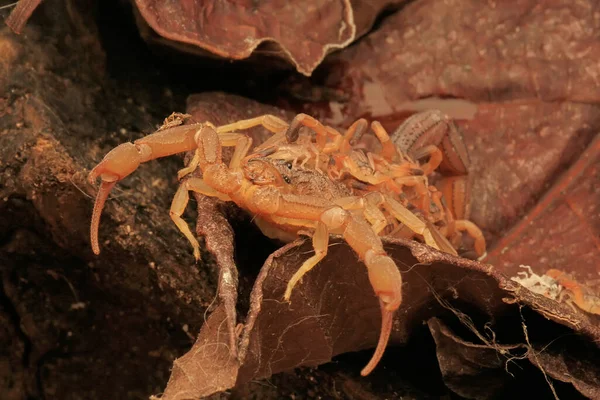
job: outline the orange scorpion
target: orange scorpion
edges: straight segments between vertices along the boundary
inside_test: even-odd
[[[188,166],[179,171],[178,176],[182,181],[172,201],[169,215],[192,246],[195,259],[200,259],[200,245],[182,216],[188,202],[190,191],[232,202],[253,214],[260,229],[269,236],[289,240],[307,232],[311,235],[315,254],[307,259],[288,282],[284,297],[288,302],[295,286],[307,272],[326,256],[330,235],[341,235],[365,264],[370,282],[381,306],[382,322],[380,337],[372,358],[361,372],[363,376],[372,372],[382,356],[392,329],[393,313],[400,307],[402,296],[402,279],[396,263],[385,253],[380,236],[387,234],[418,238],[434,248],[454,254],[464,231],[473,238],[477,255],[485,256],[485,241],[480,230],[468,220],[467,183],[468,158],[458,132],[449,119],[438,112],[427,112],[410,117],[391,138],[379,123],[373,122],[371,127],[379,142],[380,151],[368,152],[357,149],[356,144],[366,130],[366,120],[358,120],[343,134],[305,114],[298,114],[290,124],[275,116],[265,115],[217,127],[210,122],[181,125],[166,122],[157,132],[130,143],[124,143],[111,150],[89,174],[89,181],[102,180],[95,202],[90,230],[93,253],[99,254],[98,230],[105,201],[115,184],[133,172],[144,162],[182,152],[193,151],[194,155]],[[239,132],[257,126],[265,128],[274,135],[253,150],[251,137]],[[451,177],[440,180],[440,190],[428,183],[427,176],[438,168],[451,172]],[[233,156],[227,165],[222,158],[222,147],[234,147]],[[188,175],[198,168],[202,171],[202,178]]]

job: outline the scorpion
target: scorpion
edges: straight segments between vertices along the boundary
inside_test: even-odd
[[[251,213],[259,228],[269,237],[290,240],[301,235],[310,235],[315,253],[305,261],[287,284],[284,299],[289,302],[294,288],[306,274],[326,256],[330,235],[340,235],[355,252],[367,268],[369,281],[379,301],[382,314],[380,336],[372,358],[360,373],[365,377],[373,370],[381,359],[391,333],[394,312],[399,308],[402,298],[402,278],[397,266],[384,250],[380,236],[390,232],[399,235],[417,236],[436,249],[456,254],[452,243],[458,232],[465,231],[473,237],[478,254],[485,255],[485,242],[479,229],[468,221],[454,217],[466,203],[455,195],[451,207],[442,202],[441,192],[428,185],[427,176],[445,160],[458,173],[447,187],[460,187],[461,175],[466,169],[464,144],[456,156],[457,143],[447,137],[455,134],[447,120],[436,114],[405,121],[400,139],[394,142],[378,122],[371,125],[381,145],[380,151],[367,153],[353,149],[366,129],[366,120],[360,119],[343,134],[305,114],[298,114],[289,124],[276,116],[265,115],[217,127],[209,122],[180,125],[166,122],[157,132],[130,143],[124,143],[111,150],[89,174],[89,182],[101,180],[92,215],[90,233],[93,253],[100,254],[98,232],[102,210],[109,194],[115,184],[136,170],[140,164],[154,159],[188,151],[194,151],[193,159],[178,174],[181,183],[173,199],[170,210],[171,219],[191,244],[195,260],[200,259],[200,245],[182,216],[189,200],[190,191],[232,202]],[[238,132],[261,125],[274,135],[252,150],[252,138]],[[222,147],[234,147],[233,155],[228,164],[223,161]],[[423,213],[419,217],[406,206],[419,205]],[[202,178],[189,175],[198,168],[202,171]],[[302,129],[314,131],[315,135],[302,133]],[[423,125],[434,120],[433,128]],[[422,164],[418,161],[427,157],[428,161]],[[440,124],[447,128],[437,130]]]
[[[549,269],[545,274],[545,276],[549,277],[559,285],[560,290],[557,301],[561,302],[566,298],[565,302],[575,309],[574,304],[580,309],[586,312],[593,314],[600,315],[600,297],[589,287],[576,281],[574,277],[567,273],[557,269]]]
[[[591,287],[579,282],[570,274],[561,270],[552,268],[546,271],[543,275],[537,275],[529,265],[521,265],[526,271],[518,272],[516,277],[510,278],[514,281],[519,283],[531,291],[561,303],[565,302],[577,313],[577,308],[588,313],[600,315],[600,297]]]

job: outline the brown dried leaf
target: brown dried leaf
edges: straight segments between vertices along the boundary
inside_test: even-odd
[[[565,346],[555,349],[540,348],[528,353],[528,357],[531,362],[538,365],[546,371],[548,375],[557,380],[570,383],[583,395],[591,399],[595,399],[600,398],[600,370],[597,358],[589,358],[582,356],[586,350],[586,347],[572,342]]]
[[[571,166],[559,178],[554,185],[525,216],[522,220],[503,236],[491,254],[488,260],[511,275],[515,275],[518,264],[530,265],[535,272],[542,274],[546,268],[556,268],[570,272],[578,282],[596,283],[600,272],[600,192],[597,187],[600,180],[600,136],[597,135],[595,139]]]
[[[344,92],[347,102],[322,104],[304,104],[301,109],[329,123],[347,126],[360,115],[378,119],[392,132],[407,115],[423,109],[439,108],[458,119],[472,162],[472,220],[482,228],[490,245],[488,261],[513,276],[521,263],[530,264],[540,275],[552,267],[569,272],[580,282],[589,284],[600,274],[600,229],[597,186],[597,144],[591,144],[600,128],[600,95],[596,88],[600,73],[597,54],[600,49],[600,20],[594,17],[596,1],[587,0],[576,3],[561,1],[541,3],[533,0],[503,2],[495,6],[475,0],[461,1],[425,0],[411,3],[384,21],[381,28],[326,63],[321,81],[332,91]]]
[[[185,399],[202,397],[231,388],[235,383],[239,366],[236,358],[232,357],[229,345],[229,335],[226,322],[227,317],[225,308],[223,304],[215,310],[205,322],[199,335],[192,349],[182,357],[174,361],[172,373],[167,387],[161,398],[166,399]]]
[[[600,23],[594,16],[595,1],[591,0],[574,3],[563,1],[540,3],[533,0],[510,0],[499,5],[483,4],[476,0],[460,1],[425,0],[411,3],[383,21],[381,28],[364,38],[360,43],[333,57],[323,66],[331,68],[324,80],[329,86],[342,88],[352,96],[350,103],[344,105],[344,116],[352,118],[365,113],[377,118],[405,111],[416,100],[442,96],[479,103],[517,101],[569,101],[583,103],[597,103],[600,97],[595,88],[599,73],[596,54],[600,45],[598,27]]]
[[[283,302],[282,298],[288,280],[312,250],[310,242],[299,241],[288,245],[276,252],[267,260],[256,281],[251,297],[251,307],[240,340],[239,354],[241,363],[237,376],[236,385],[301,366],[314,366],[327,362],[335,355],[372,347],[377,342],[380,314],[377,301],[368,282],[366,270],[346,244],[337,240],[330,245],[327,258],[316,268],[309,273],[295,290],[290,304]],[[562,332],[559,323],[586,334],[591,340],[600,340],[600,331],[593,321],[570,310],[555,310],[556,304],[541,296],[533,294],[495,271],[492,266],[450,256],[430,249],[415,242],[395,240],[388,243],[386,249],[401,267],[404,280],[404,301],[395,318],[392,343],[405,343],[413,329],[423,321],[435,316],[446,319],[458,318],[480,342],[478,347],[506,362],[511,355],[498,352],[526,346],[530,339],[546,335],[550,331]],[[522,345],[503,344],[503,335],[493,336],[488,333],[495,330],[507,332],[522,332],[523,316],[519,303],[560,323],[548,322],[539,331],[532,325],[526,338],[521,334]],[[473,322],[452,305],[457,301],[484,322]],[[598,348],[590,348],[582,360],[600,356]],[[204,369],[210,369],[219,361],[202,359]],[[173,377],[168,385],[180,387],[180,378]],[[572,380],[591,381],[575,374]],[[171,388],[167,387],[164,398],[170,398]]]
[[[299,241],[283,248],[267,260],[256,281],[251,297],[251,308],[240,343],[240,354],[244,361],[237,382],[245,382],[255,377],[264,378],[278,372],[305,365],[315,366],[327,362],[337,354],[369,347],[376,343],[378,336],[379,321],[380,315],[379,304],[370,287],[364,268],[350,249],[345,245],[334,244],[330,246],[327,260],[304,277],[303,281],[293,293],[289,304],[282,300],[287,283],[313,249],[311,243]],[[351,298],[346,295],[350,292],[355,293]]]
[[[495,348],[488,345],[469,343],[454,335],[452,331],[438,318],[431,318],[427,323],[436,345],[436,351],[439,364],[446,385],[454,392],[465,398],[471,398],[484,399],[491,398],[496,394],[501,391],[511,377],[508,373],[508,361],[498,356],[499,352],[512,352],[522,349],[526,345],[499,345]]]
[[[238,59],[247,58],[261,46],[261,52],[266,54],[271,53],[286,59],[296,66],[298,72],[309,76],[329,52],[346,47],[371,27],[378,13],[388,5],[400,3],[404,0],[378,0],[374,1],[354,0],[339,0],[292,2],[274,2],[270,1],[244,2],[204,0],[191,2],[178,0],[161,1],[149,0],[136,0],[136,5],[145,22],[158,34],[179,44],[188,44],[225,58]],[[148,30],[142,25],[142,31]]]
[[[527,343],[491,347],[467,342],[454,334],[443,322],[433,317],[428,324],[435,341],[438,360],[446,384],[455,392],[466,398],[496,398],[499,392],[514,376],[509,375],[510,371],[515,369],[511,365],[515,360],[527,358],[533,365],[538,367],[548,383],[545,396],[557,396],[555,389],[548,377],[573,384],[580,393],[590,398],[598,398],[600,394],[600,366],[581,354],[587,350],[577,341],[564,337],[549,343],[530,343],[527,327],[523,322],[523,331],[526,335]],[[500,354],[507,354],[514,358],[497,356]]]

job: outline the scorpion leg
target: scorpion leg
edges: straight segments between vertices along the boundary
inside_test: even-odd
[[[323,222],[319,221],[316,225],[315,231],[312,238],[312,241],[315,254],[305,261],[288,282],[284,296],[285,301],[289,301],[294,287],[301,279],[309,271],[316,265],[326,256],[329,239],[329,233],[327,227]]]
[[[440,234],[432,224],[424,222],[415,215],[400,203],[390,196],[385,196],[379,193],[372,193],[371,201],[382,205],[393,216],[400,222],[417,234],[423,237],[427,245],[450,254],[457,255],[456,251],[444,236]]]
[[[230,161],[229,168],[232,169],[236,169],[240,167],[241,163],[244,158],[248,153],[252,144],[252,140],[250,137],[243,135],[237,139],[235,144],[234,153]]]
[[[266,114],[261,116],[249,119],[237,121],[233,123],[217,127],[216,132],[221,136],[228,133],[232,133],[237,130],[244,130],[259,126],[261,126],[275,134],[254,149],[257,152],[282,143],[286,143],[286,134],[289,124],[280,118],[270,114]]]
[[[399,177],[394,179],[394,182],[399,185],[413,188],[417,195],[420,200],[418,206],[419,209],[423,211],[427,215],[431,214],[430,213],[429,205],[430,201],[429,190],[427,184],[427,180],[426,176],[423,175],[419,176],[405,176]]]
[[[349,153],[354,145],[360,140],[366,131],[368,126],[367,122],[363,117],[354,122],[346,131],[343,137],[343,139],[336,148],[332,147],[329,150],[329,152],[338,151],[344,154]]]
[[[365,217],[372,227],[373,231],[378,235],[389,225],[389,222],[379,208],[368,202],[365,202],[363,212],[364,217]]]
[[[428,145],[417,150],[413,151],[412,155],[416,161],[424,158],[429,157],[429,161],[420,167],[425,175],[429,175],[438,168],[443,160],[442,152],[437,146],[433,145]]]
[[[451,176],[443,179],[438,183],[438,187],[443,194],[447,207],[451,210],[452,218],[449,218],[449,235],[456,231],[465,232],[475,240],[475,248],[480,260],[486,257],[486,242],[482,232],[477,226],[468,220],[470,212],[470,203],[468,197],[470,193],[469,182],[466,176]]]
[[[378,235],[385,228],[389,225],[389,223],[385,216],[377,206],[368,201],[365,201],[365,197],[349,196],[348,197],[344,197],[334,200],[335,204],[340,206],[346,210],[362,210],[364,216],[371,225],[374,232]]]
[[[431,222],[427,221],[426,225],[428,229],[425,236],[427,244],[427,239],[432,240],[438,245],[440,250],[449,254],[458,255],[458,254],[455,248],[450,242],[447,237],[442,234]]]
[[[381,156],[388,161],[392,161],[399,156],[397,148],[395,144],[391,139],[384,127],[377,121],[373,121],[371,124],[371,128],[380,142],[382,146],[381,153],[380,151]]]
[[[566,289],[571,298],[571,301],[577,305],[580,309],[589,313],[600,315],[600,299],[592,293],[590,289],[574,280],[570,275],[562,271],[555,269],[550,269],[544,274],[555,280]]]
[[[220,134],[224,133],[233,132],[239,130],[244,130],[259,126],[262,126],[273,133],[277,134],[283,132],[288,128],[288,124],[280,118],[270,114],[266,114],[261,116],[249,119],[237,121],[233,123],[217,127],[216,132]]]
[[[470,203],[469,199],[470,189],[469,182],[466,176],[452,176],[441,179],[437,184],[438,189],[441,191],[446,202],[448,208],[452,213],[455,219],[468,219],[470,212]]]
[[[286,134],[289,143],[293,143],[298,139],[300,130],[303,126],[311,129],[317,134],[317,147],[322,151],[334,151],[339,147],[343,140],[343,136],[333,128],[324,125],[314,118],[306,114],[301,113],[301,114],[296,115],[290,124]],[[333,138],[334,143],[327,147],[327,138],[329,137]]]
[[[200,260],[200,246],[197,240],[191,231],[187,223],[183,220],[182,216],[189,201],[189,191],[191,191],[213,197],[217,197],[222,200],[226,201],[230,200],[230,198],[207,185],[201,178],[196,178],[192,177],[185,180],[179,187],[173,199],[170,210],[170,217],[179,229],[189,241],[193,249],[193,254],[196,260]]]
[[[356,161],[353,157],[346,157],[343,161],[343,165],[348,171],[352,176],[360,181],[368,183],[372,185],[378,185],[383,183],[388,182],[393,178],[385,174],[375,171],[375,173],[364,173],[361,169]]]
[[[484,259],[486,255],[486,242],[482,232],[477,226],[470,221],[466,220],[454,220],[455,229],[460,232],[466,231],[468,235],[472,237],[475,243],[474,244],[475,250],[480,260]]]
[[[198,242],[185,221],[181,218],[189,201],[189,191],[191,191],[209,196],[218,198],[224,201],[229,201],[232,199],[227,195],[222,193],[209,186],[202,178],[187,178],[179,187],[173,199],[170,211],[171,218],[178,228],[188,240],[192,246],[195,259],[199,261],[200,255],[200,247]],[[204,165],[209,160],[214,160],[214,162],[220,162],[221,153],[220,150],[224,144],[217,140],[210,140],[210,134],[205,137],[201,136],[198,137],[198,147],[196,151],[198,158],[198,163]],[[244,135],[238,135],[233,156],[231,160],[231,164],[239,165],[240,161],[246,154],[251,144],[251,138]],[[230,141],[225,144],[230,145],[234,143]]]
[[[240,138],[247,136],[243,134],[226,132],[219,134],[219,139],[221,146],[226,147],[235,146]],[[185,176],[195,171],[199,164],[201,156],[197,148],[192,159],[187,166],[183,168],[178,171],[178,179],[181,180]],[[212,124],[206,124],[212,127]]]

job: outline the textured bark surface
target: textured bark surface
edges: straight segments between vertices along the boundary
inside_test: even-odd
[[[195,266],[186,242],[179,237],[168,216],[173,176],[177,169],[177,161],[148,165],[114,193],[119,202],[109,201],[101,232],[103,253],[95,258],[90,251],[88,226],[95,190],[85,179],[88,170],[114,145],[152,131],[164,116],[177,107],[172,95],[165,95],[166,87],[158,85],[147,91],[138,85],[150,75],[140,76],[136,84],[111,80],[106,72],[107,64],[91,14],[75,12],[67,15],[65,7],[59,3],[39,7],[36,24],[26,27],[22,36],[17,36],[4,27],[0,35],[1,68],[0,91],[0,254],[2,342],[11,346],[2,346],[1,398],[73,398],[144,397],[163,389],[172,359],[191,343],[186,331],[197,331],[202,321],[203,312],[213,299],[216,279],[209,268]]]

